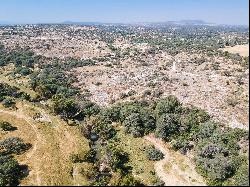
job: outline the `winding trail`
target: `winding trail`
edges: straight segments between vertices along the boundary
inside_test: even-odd
[[[0,109],[0,114],[4,115],[6,119],[11,118],[16,119],[15,122],[19,129],[15,133],[15,135],[23,137],[29,137],[30,141],[31,134],[33,134],[34,138],[32,142],[32,147],[27,153],[23,154],[20,158],[22,164],[27,164],[30,170],[29,174],[21,183],[21,185],[33,185],[37,186],[58,185],[78,185],[79,181],[74,178],[76,177],[71,175],[72,168],[74,170],[74,165],[69,158],[71,154],[77,152],[80,148],[84,148],[85,143],[76,128],[68,126],[64,121],[60,120],[58,116],[53,116],[47,113],[42,109],[38,107],[29,105],[22,104],[18,106],[18,110],[10,110]],[[29,112],[31,107],[33,107],[34,112],[38,112],[42,114],[43,119],[48,118],[44,122],[33,119],[31,114]],[[22,124],[18,124],[19,119],[25,122],[26,128],[22,128]],[[26,131],[30,127],[30,131]]]
[[[205,184],[202,178],[202,177],[197,174],[193,165],[192,165],[190,160],[186,157],[180,154],[176,153],[176,155],[174,155],[175,153],[169,149],[163,141],[154,137],[153,135],[148,135],[143,138],[151,143],[164,154],[164,159],[160,160],[155,163],[155,170],[158,176],[161,180],[165,182],[165,186],[205,186]],[[182,164],[185,164],[185,169],[181,168]],[[182,162],[178,163],[178,159],[180,159],[180,157]],[[169,169],[167,171],[167,168],[171,168]]]
[[[36,139],[34,143],[32,144],[32,148],[26,155],[26,156],[28,159],[32,159],[32,157],[35,153],[37,151],[38,143],[40,143],[44,142],[44,140],[42,136],[38,131],[37,127],[31,122],[32,120],[32,118],[26,116],[19,112],[13,111],[8,111],[0,110],[0,113],[6,114],[16,117],[14,118],[22,119],[28,123],[32,128],[36,135]],[[41,185],[41,178],[40,178],[38,165],[34,165],[35,169],[36,180],[32,182],[38,185]]]

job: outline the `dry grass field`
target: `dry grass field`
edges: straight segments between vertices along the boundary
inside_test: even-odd
[[[247,45],[237,45],[232,47],[228,47],[221,49],[224,51],[229,51],[227,52],[232,53],[236,54],[237,53],[242,56],[245,57],[249,56],[249,44],[245,44]]]

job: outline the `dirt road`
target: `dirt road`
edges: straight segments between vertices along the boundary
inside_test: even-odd
[[[205,184],[201,176],[199,176],[196,172],[194,166],[190,163],[192,163],[187,157],[171,150],[169,148],[162,140],[156,138],[152,135],[147,136],[143,138],[150,142],[158,149],[164,154],[164,159],[157,162],[156,162],[155,166],[155,170],[159,178],[163,181],[164,181],[166,186],[204,186]]]

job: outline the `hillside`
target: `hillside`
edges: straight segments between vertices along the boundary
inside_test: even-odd
[[[0,27],[0,100],[0,185],[30,185],[47,186],[51,185],[130,186],[147,185],[145,186],[180,185],[196,186],[213,185],[248,185],[249,151],[248,114],[249,100],[248,57],[246,53],[235,54],[226,47],[229,42],[236,48],[245,45],[248,41],[248,32],[243,28],[239,28],[192,26],[165,26],[154,28],[131,26],[90,25],[92,26],[55,25],[51,24],[7,27]],[[220,50],[227,48],[227,52]]]

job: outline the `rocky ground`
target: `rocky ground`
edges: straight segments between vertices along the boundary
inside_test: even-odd
[[[155,62],[146,66],[134,65],[130,60],[122,61],[121,66],[107,67],[102,65],[89,67],[78,68],[73,71],[78,75],[78,82],[75,84],[84,91],[88,90],[91,94],[90,99],[102,105],[107,105],[115,101],[130,100],[137,98],[150,99],[158,97],[159,92],[162,92],[162,96],[171,94],[176,96],[183,102],[188,105],[193,105],[204,109],[217,119],[233,127],[237,127],[248,128],[248,102],[249,90],[248,70],[232,62],[222,58],[215,59],[207,58],[205,62],[201,64],[196,64],[192,62],[192,55],[180,54],[174,58],[179,59],[172,62],[170,56],[166,57],[164,61],[153,60]],[[132,91],[135,92],[130,96],[123,98],[123,94],[131,95]]]

